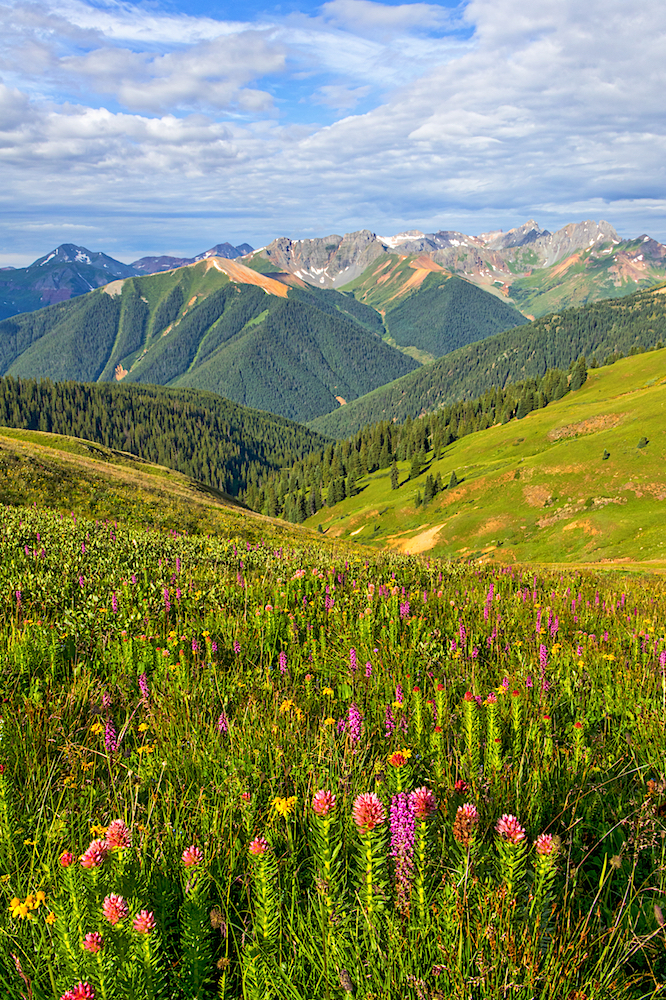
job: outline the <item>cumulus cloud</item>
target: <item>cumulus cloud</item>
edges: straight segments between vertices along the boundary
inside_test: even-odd
[[[458,228],[473,232],[515,225],[532,216],[550,228],[581,217],[605,217],[623,232],[648,232],[666,241],[666,134],[663,111],[666,4],[651,0],[628,12],[623,0],[531,0],[470,0],[454,12],[430,3],[385,4],[371,0],[331,0],[316,11],[244,22],[217,21],[116,2],[90,5],[81,0],[5,4],[7,35],[0,34],[0,134],[1,204],[25,207],[25,220],[50,211],[69,223],[96,218],[112,244],[125,232],[138,253],[177,243],[194,251],[223,237],[262,243],[281,233],[295,236],[368,227],[387,233],[408,228]]]

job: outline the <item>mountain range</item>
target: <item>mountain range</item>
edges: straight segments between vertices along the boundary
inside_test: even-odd
[[[214,256],[233,259],[253,251],[249,243],[236,247],[224,242],[192,258],[179,258],[168,256],[144,257],[130,264],[122,263],[103,253],[95,252],[73,244],[63,244],[24,268],[0,267],[0,319],[35,310],[85,294],[114,280],[173,269],[207,259]]]
[[[168,271],[214,257],[229,259],[244,258],[244,263],[257,270],[287,272],[319,288],[352,289],[364,302],[374,295],[374,306],[382,309],[383,268],[403,263],[417,271],[440,269],[443,273],[456,275],[508,301],[529,318],[603,298],[615,298],[666,279],[666,246],[646,235],[623,241],[609,223],[589,220],[568,225],[553,233],[540,228],[532,219],[508,232],[492,231],[473,236],[456,231],[425,233],[415,229],[384,238],[368,230],[311,239],[291,239],[281,236],[256,252],[247,242],[236,246],[226,241],[190,258],[165,255],[143,257],[128,264],[72,244],[63,244],[25,268],[0,268],[0,319],[33,310],[83,294],[114,279]],[[421,278],[410,276],[407,293],[417,287]]]

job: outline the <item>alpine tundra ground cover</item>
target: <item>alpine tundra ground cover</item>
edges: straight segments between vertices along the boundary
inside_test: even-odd
[[[0,988],[6,997],[112,1000],[166,998],[410,998],[595,1000],[661,996],[666,973],[664,942],[666,588],[660,579],[432,562],[311,542],[303,531],[288,544],[267,531],[258,541],[134,529],[50,511],[4,507],[0,523],[3,701],[0,753]]]

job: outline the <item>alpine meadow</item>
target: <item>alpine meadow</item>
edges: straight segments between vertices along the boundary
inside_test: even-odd
[[[666,1000],[666,63],[666,5],[660,0],[554,3],[545,0],[253,0],[0,0],[0,1000]]]

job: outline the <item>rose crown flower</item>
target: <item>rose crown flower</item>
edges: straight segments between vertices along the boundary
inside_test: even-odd
[[[415,790],[411,793],[411,797],[415,818],[418,820],[425,820],[437,810],[437,805],[435,797],[431,790],[424,786]]]
[[[104,940],[99,932],[90,932],[83,938],[82,947],[89,952],[94,954],[100,952],[104,946]]]
[[[458,807],[453,826],[453,837],[465,848],[469,847],[479,822],[479,815],[475,805],[472,803],[466,803]]]
[[[80,862],[83,867],[89,869],[101,866],[107,857],[109,849],[106,840],[94,839],[81,857]]]
[[[496,831],[503,840],[516,845],[522,842],[525,838],[526,833],[516,817],[510,814],[503,814],[495,827]]]
[[[248,850],[251,855],[259,857],[263,856],[268,851],[268,843],[264,837],[258,836],[250,843]]]
[[[193,867],[199,864],[203,861],[203,854],[199,848],[194,845],[191,845],[182,852],[182,862],[186,868]]]
[[[120,895],[113,893],[105,898],[102,905],[102,911],[107,921],[113,925],[115,925],[128,916],[129,912],[129,908],[125,899]]]
[[[354,801],[352,812],[353,819],[359,830],[363,834],[367,834],[383,824],[386,819],[386,813],[383,805],[376,793],[361,793]]]
[[[314,812],[321,817],[325,817],[335,810],[336,802],[336,795],[327,790],[320,790],[313,795],[312,807]]]
[[[134,917],[133,926],[137,933],[144,934],[148,934],[155,928],[156,924],[155,918],[152,912],[146,910],[142,910]]]
[[[105,838],[108,848],[126,848],[131,846],[131,832],[122,819],[116,819],[111,822],[107,829]]]

